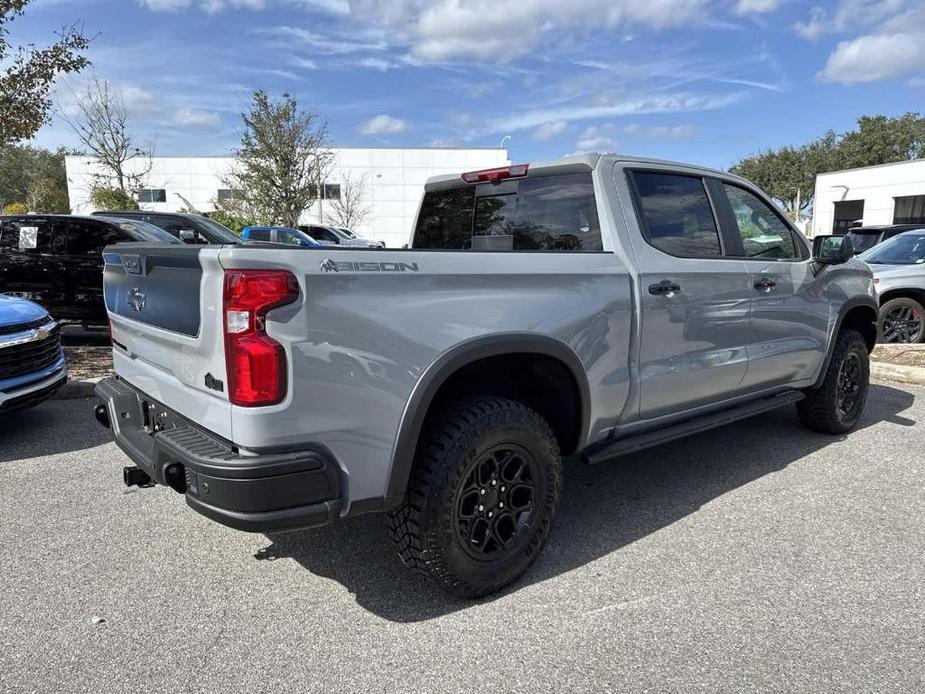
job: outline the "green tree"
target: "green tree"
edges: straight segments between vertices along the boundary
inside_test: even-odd
[[[3,206],[2,211],[3,215],[12,215],[25,214],[29,212],[28,206],[20,202],[13,202]]]
[[[64,28],[57,36],[57,40],[48,48],[37,48],[33,45],[14,47],[9,44],[8,24],[22,14],[31,0],[0,0],[0,146],[31,138],[48,121],[51,107],[50,91],[56,78],[62,74],[77,72],[83,69],[89,63],[82,53],[88,47],[88,41],[76,27]]]
[[[925,119],[915,112],[892,118],[880,115],[859,117],[857,129],[843,133],[829,131],[820,137],[800,147],[785,146],[775,150],[767,150],[741,160],[731,167],[730,171],[752,181],[779,202],[791,215],[796,215],[796,190],[800,191],[800,212],[812,206],[817,174],[842,169],[876,165],[925,157]]]
[[[222,209],[218,209],[206,215],[211,219],[227,227],[239,235],[241,235],[245,227],[256,225],[255,221],[227,210]]]
[[[33,212],[49,214],[70,214],[70,205],[67,190],[60,187],[54,179],[48,178],[38,178],[30,186],[28,199],[30,208]]]
[[[98,210],[138,210],[139,206],[136,200],[127,192],[121,188],[110,186],[95,186],[91,188],[90,197],[91,204]]]
[[[17,201],[30,201],[30,206],[38,196],[42,199],[34,210],[48,212],[69,209],[65,163],[66,150],[51,151],[26,145],[0,146],[0,206]],[[49,207],[54,209],[39,209],[43,207]],[[51,199],[56,201],[52,206]]]
[[[925,118],[916,113],[907,113],[901,116],[892,118],[881,115],[865,116],[858,119],[858,129],[844,134],[839,145],[841,168],[853,168],[871,166],[925,157]]]
[[[242,114],[244,128],[240,147],[235,153],[235,163],[223,182],[226,187],[240,192],[240,199],[229,201],[225,208],[239,215],[267,224],[296,225],[301,215],[317,198],[319,188],[332,157],[328,144],[327,126],[315,112],[300,110],[294,97],[284,93],[280,101],[271,101],[264,91],[255,91],[249,112]]]

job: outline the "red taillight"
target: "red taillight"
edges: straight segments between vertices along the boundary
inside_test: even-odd
[[[286,271],[266,270],[226,270],[224,281],[224,324],[226,364],[229,400],[235,405],[252,407],[276,404],[285,399],[287,378],[285,349],[280,344],[268,336],[265,329],[265,318],[268,310],[297,301],[300,287],[294,275]]]
[[[498,182],[505,179],[525,177],[528,174],[529,164],[519,164],[506,167],[463,173],[461,176],[464,181],[468,183],[493,182]]]

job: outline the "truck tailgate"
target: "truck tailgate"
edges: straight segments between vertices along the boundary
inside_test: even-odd
[[[218,248],[148,244],[113,245],[105,250],[104,294],[112,328],[114,365],[117,374],[154,399],[221,436],[230,439],[232,435],[230,406],[222,385],[225,378],[225,365],[221,302],[222,298],[223,271],[218,262]]]

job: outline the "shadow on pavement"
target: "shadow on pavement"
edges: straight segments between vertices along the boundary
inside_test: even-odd
[[[112,441],[111,434],[98,423],[93,415],[93,399],[50,400],[28,409],[0,414],[0,463],[82,450],[92,448]]]
[[[726,493],[780,469],[842,438],[813,433],[803,428],[791,408],[785,408],[594,467],[577,464],[566,465],[562,502],[555,529],[543,554],[522,580],[501,594],[560,575],[624,547],[697,511],[700,507]],[[395,622],[414,622],[434,618],[471,606],[471,602],[453,599],[402,567],[391,545],[381,516],[372,515],[347,520],[323,529],[268,535],[271,544],[254,556],[259,560],[292,558],[314,574],[338,581],[354,594],[359,605],[381,617]],[[872,383],[867,409],[858,429],[884,422],[912,427],[916,422],[900,414],[913,405],[913,393]]]

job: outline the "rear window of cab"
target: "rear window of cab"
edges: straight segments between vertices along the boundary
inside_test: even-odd
[[[416,249],[492,251],[601,251],[603,247],[591,172],[521,178],[426,192],[423,199],[412,246]]]

